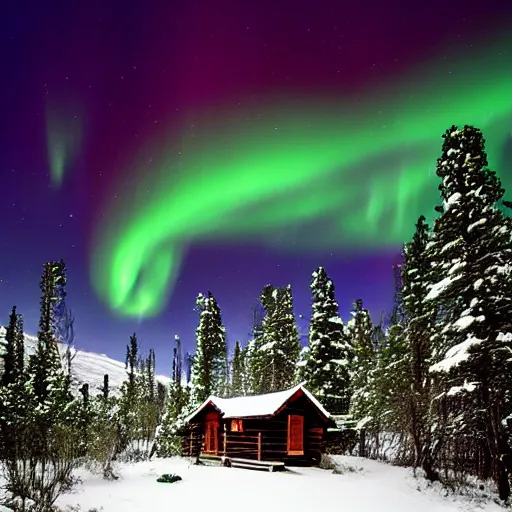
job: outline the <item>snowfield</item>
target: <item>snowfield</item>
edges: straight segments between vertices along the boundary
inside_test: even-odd
[[[351,512],[429,512],[469,511],[493,512],[504,511],[501,507],[489,500],[481,502],[458,496],[443,496],[439,489],[427,488],[424,480],[416,480],[409,469],[395,467],[376,461],[354,457],[336,456],[336,460],[344,471],[343,475],[316,468],[293,468],[291,472],[274,473],[210,466],[193,466],[188,459],[158,459],[153,461],[122,465],[117,468],[120,479],[113,482],[105,481],[99,476],[80,469],[76,474],[83,480],[70,493],[60,497],[56,504],[64,510],[119,512],[166,512],[173,510],[224,512],[228,509],[271,512],[310,512],[321,509]],[[165,473],[176,473],[184,479],[180,482],[169,484],[156,482],[157,477]]]

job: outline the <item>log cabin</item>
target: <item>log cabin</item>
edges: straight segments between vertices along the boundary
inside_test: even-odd
[[[184,439],[184,454],[198,457],[207,456],[259,461],[271,461],[291,465],[315,465],[320,462],[323,440],[327,428],[336,425],[320,402],[301,384],[287,390],[262,395],[228,398],[210,397],[185,420]]]

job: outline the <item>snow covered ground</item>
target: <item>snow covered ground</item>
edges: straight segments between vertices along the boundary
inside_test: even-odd
[[[114,482],[103,481],[101,477],[82,470],[76,473],[84,480],[71,493],[61,496],[56,504],[64,510],[79,510],[83,512],[94,510],[108,512],[126,512],[183,510],[217,512],[231,510],[275,512],[310,512],[321,509],[352,512],[440,512],[469,511],[493,512],[504,511],[496,504],[488,501],[482,504],[459,496],[444,497],[439,490],[425,487],[424,481],[414,479],[410,470],[391,466],[371,460],[353,457],[337,456],[337,460],[345,469],[349,466],[357,470],[338,474],[317,468],[294,468],[291,472],[273,473],[231,468],[192,465],[185,459],[159,459],[149,462],[121,466],[117,469],[121,478]],[[165,473],[177,473],[184,479],[174,484],[157,483],[155,478]]]

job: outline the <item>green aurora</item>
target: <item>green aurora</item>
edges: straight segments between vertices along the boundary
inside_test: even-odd
[[[79,152],[82,140],[82,134],[83,130],[81,117],[75,115],[71,117],[63,113],[76,111],[76,107],[64,110],[64,106],[70,107],[67,105],[62,105],[58,108],[55,104],[46,103],[46,122],[47,148],[51,178],[52,183],[56,188],[60,188],[63,182],[65,173]]]
[[[162,310],[174,286],[185,249],[194,242],[253,241],[281,250],[322,251],[327,249],[362,250],[399,246],[411,236],[414,223],[421,213],[433,218],[433,208],[439,201],[435,164],[441,148],[441,136],[450,125],[472,124],[482,129],[486,138],[490,165],[500,173],[506,187],[512,183],[504,171],[505,151],[512,127],[512,40],[503,37],[470,57],[445,57],[390,82],[361,92],[355,97],[313,99],[309,97],[268,98],[244,108],[222,108],[194,118],[193,126],[145,149],[127,172],[138,175],[137,185],[127,195],[109,206],[92,240],[91,279],[98,296],[118,315],[130,317],[155,316]],[[62,165],[55,165],[54,180],[61,176]],[[147,155],[159,155],[149,167]]]

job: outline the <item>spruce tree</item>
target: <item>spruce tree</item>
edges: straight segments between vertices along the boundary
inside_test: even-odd
[[[253,372],[257,381],[257,392],[264,393],[277,391],[285,389],[294,384],[296,376],[296,366],[300,351],[300,343],[298,331],[293,311],[293,301],[291,287],[275,288],[268,284],[263,290],[261,297],[261,302],[265,312],[265,316],[262,322],[262,336],[255,341],[253,349]]]
[[[129,389],[133,394],[135,389],[136,369],[139,356],[139,346],[137,337],[135,332],[130,337],[130,341],[126,348],[125,369],[127,370]]]
[[[352,356],[352,350],[345,333],[343,323],[339,315],[339,308],[335,296],[334,285],[323,267],[319,267],[312,275],[311,289],[313,297],[309,336],[309,341],[304,372],[308,389],[317,397],[331,414],[347,414],[350,396],[350,377],[349,372]]]
[[[409,433],[407,429],[410,420],[407,399],[410,395],[410,371],[407,350],[403,332],[403,325],[395,324],[386,331],[385,337],[374,357],[368,364],[369,376],[364,382],[362,390],[355,395],[353,409],[359,419],[364,418],[376,434],[390,432],[401,435],[403,439],[407,439]]]
[[[108,400],[110,391],[109,386],[109,375],[105,374],[103,378],[103,384],[99,389],[101,396],[104,400]]]
[[[181,352],[181,339],[176,334],[175,339],[175,346],[173,350],[173,364],[171,382],[169,387],[168,398],[161,423],[157,430],[155,449],[158,457],[168,457],[172,456],[183,455],[182,450],[183,443],[179,431],[184,424],[184,420],[190,411],[190,391],[188,386],[183,384],[183,380],[181,377],[182,359]]]
[[[182,382],[182,368],[183,364],[182,351],[181,341],[179,336],[175,335],[175,346],[173,350],[172,380],[174,382]]]
[[[444,444],[445,453],[455,446],[474,453],[474,457],[490,461],[485,465],[498,486],[500,497],[505,501],[510,495],[509,475],[512,471],[512,459],[504,421],[512,412],[510,393],[512,386],[512,370],[509,354],[512,350],[512,291],[510,266],[511,256],[511,236],[510,221],[501,213],[504,191],[495,173],[488,168],[484,139],[480,130],[470,126],[459,129],[453,125],[443,136],[442,156],[438,160],[436,172],[442,181],[439,188],[444,203],[438,210],[442,215],[434,222],[432,250],[433,266],[428,299],[436,302],[436,322],[433,340],[433,364],[439,407],[444,412],[436,418],[435,445]]]
[[[129,343],[126,347],[126,352],[125,367],[128,380],[123,383],[120,389],[120,394],[118,402],[119,406],[119,411],[118,415],[119,419],[119,445],[118,450],[121,452],[130,447],[134,448],[132,443],[137,439],[139,427],[138,409],[137,407],[140,396],[137,378],[140,360],[139,357],[139,342],[135,332],[130,337]]]
[[[135,374],[135,391],[136,397],[134,403],[134,428],[137,445],[138,456],[145,458],[151,453],[151,444],[154,438],[156,429],[158,425],[160,412],[158,403],[157,390],[155,379],[155,373],[156,359],[154,350],[150,349],[148,355],[144,357],[139,357]]]
[[[57,340],[57,329],[61,321],[60,317],[66,295],[67,280],[65,263],[61,260],[45,262],[40,284],[41,292],[40,306],[41,310],[35,354],[30,357],[27,372],[30,383],[33,389],[33,393],[38,404],[36,423],[42,435],[50,435],[50,432],[57,430],[61,432],[68,431],[73,428],[72,414],[69,408],[73,401],[70,386],[70,381],[63,368]]]
[[[3,356],[3,373],[1,379],[1,385],[6,386],[15,382],[19,376],[17,373],[17,345],[19,338],[17,335],[18,323],[18,319],[19,317],[16,312],[16,306],[13,306],[9,319],[8,325],[6,329],[5,340],[6,344],[5,348],[5,352]]]
[[[435,480],[439,477],[433,467],[433,462],[431,458],[431,449],[430,428],[428,420],[428,413],[430,405],[430,378],[429,365],[431,358],[430,333],[432,328],[433,311],[430,303],[426,301],[428,290],[431,261],[428,249],[430,238],[429,227],[424,216],[420,216],[416,224],[416,228],[411,242],[405,245],[403,253],[404,261],[401,269],[402,291],[401,295],[403,315],[408,322],[403,325],[408,369],[406,380],[410,385],[410,391],[404,399],[408,416],[408,431],[413,443],[415,454],[414,467],[422,467],[429,480]]]
[[[231,382],[230,395],[234,397],[238,396],[242,396],[244,393],[244,382],[243,384],[245,370],[244,365],[243,354],[243,350],[239,341],[237,340],[235,343],[232,365],[232,377]]]
[[[101,464],[103,473],[103,478],[109,480],[118,478],[113,472],[112,463],[113,459],[124,449],[123,441],[120,437],[122,430],[121,426],[122,422],[122,418],[120,417],[119,400],[110,395],[109,380],[108,373],[103,377],[103,386],[99,389],[100,393],[93,399],[91,405],[92,415],[89,441],[88,444],[88,457]]]
[[[295,384],[296,368],[301,347],[298,329],[293,308],[293,298],[291,284],[278,291],[275,310],[277,331],[279,334],[277,340],[278,342],[276,354],[281,361],[279,364],[278,385],[275,389],[275,391],[288,388]]]
[[[199,326],[196,330],[197,342],[197,347],[193,365],[192,378],[194,393],[194,400],[197,406],[211,395],[223,396],[227,395],[227,353],[225,329],[222,322],[220,309],[213,295],[209,291],[207,296],[199,294],[196,304],[200,314]]]
[[[301,347],[299,354],[298,361],[296,367],[296,382],[306,382],[308,378],[307,375],[307,369],[306,367],[308,363],[308,359],[309,347],[308,345]]]
[[[66,295],[65,288],[67,282],[66,275],[66,268],[62,259],[60,262],[50,261],[44,264],[40,286],[42,294],[40,304],[41,310],[38,335],[38,340],[35,354],[30,358],[29,371],[33,380],[35,395],[42,404],[48,399],[50,386],[54,391],[65,385],[62,381],[64,377],[61,360],[56,337],[56,329],[59,323],[59,315],[61,311],[62,303]],[[65,395],[68,390],[61,389]]]
[[[349,342],[353,351],[353,357],[351,367],[352,396],[350,406],[350,411],[359,421],[369,417],[369,403],[368,399],[370,390],[374,384],[376,365],[376,355],[373,340],[373,324],[368,310],[363,307],[363,301],[360,299],[356,299],[353,310],[351,313],[352,317],[347,324],[347,331]]]
[[[14,354],[14,371],[15,379],[22,379],[25,374],[25,343],[24,328],[23,317],[20,313],[17,316],[15,332]]]

